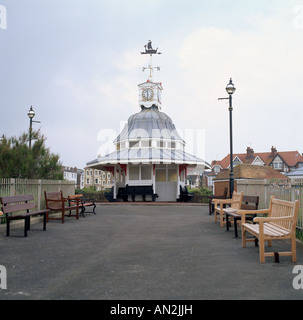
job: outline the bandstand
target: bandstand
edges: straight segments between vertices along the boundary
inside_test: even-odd
[[[131,186],[152,186],[155,194],[158,194],[157,201],[175,201],[179,198],[180,192],[180,187],[184,186],[187,172],[194,169],[203,169],[210,166],[205,161],[197,157],[186,152],[185,147],[186,143],[178,133],[170,117],[159,110],[162,108],[161,96],[163,88],[161,82],[154,82],[152,76],[153,71],[152,62],[152,56],[160,53],[152,48],[150,41],[142,54],[150,55],[150,64],[148,68],[143,68],[150,70],[150,75],[147,81],[138,85],[139,91],[139,104],[141,111],[131,116],[123,129],[119,135],[114,141],[115,151],[99,158],[86,164],[88,168],[112,172],[114,178],[113,199],[116,200],[120,188],[125,188],[126,185]]]

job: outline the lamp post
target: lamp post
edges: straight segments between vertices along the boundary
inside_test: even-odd
[[[38,123],[40,123],[40,121],[33,121],[34,116],[35,118],[35,113],[32,107],[32,105],[28,113],[27,114],[30,120],[29,136],[29,149],[31,149],[32,132],[32,124],[33,122]]]
[[[226,88],[226,90],[229,95],[229,97],[227,98],[219,98],[219,100],[229,100],[229,106],[230,126],[230,189],[230,197],[231,199],[234,191],[234,180],[233,161],[233,138],[232,119],[232,113],[233,109],[232,104],[232,95],[235,93],[236,89],[232,81],[232,79],[230,79],[230,81]]]

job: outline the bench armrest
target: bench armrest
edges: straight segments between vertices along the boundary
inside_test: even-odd
[[[273,222],[290,221],[294,220],[294,217],[284,216],[280,217],[256,217],[254,220],[254,222],[258,223]]]
[[[214,201],[215,205],[220,204],[228,204],[233,203],[233,200],[231,199],[214,199]]]
[[[269,210],[268,209],[260,210],[243,210],[239,209],[237,213],[241,215],[254,214],[269,214]]]

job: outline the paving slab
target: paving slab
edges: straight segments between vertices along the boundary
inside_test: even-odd
[[[229,232],[214,223],[214,216],[208,216],[208,206],[171,204],[163,205],[120,205],[97,205],[96,215],[88,214],[78,220],[74,218],[66,218],[66,222],[51,221],[47,225],[47,231],[43,232],[41,223],[33,225],[28,237],[24,239],[22,227],[12,230],[10,237],[6,237],[4,228],[0,234],[0,264],[7,269],[7,289],[0,289],[0,300],[180,300],[302,300],[303,290],[294,288],[293,281],[296,276],[293,272],[294,266],[303,265],[303,246],[299,242],[297,246],[298,262],[294,265],[289,257],[281,257],[281,264],[275,264],[273,258],[268,258],[266,264],[260,264],[258,248],[251,244],[246,249],[242,248],[241,239],[235,239],[232,228]],[[275,241],[273,251],[289,248],[287,242]]]

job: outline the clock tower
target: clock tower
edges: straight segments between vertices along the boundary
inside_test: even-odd
[[[160,70],[160,67],[152,67],[152,56],[156,54],[160,54],[157,48],[155,51],[152,47],[152,43],[150,40],[145,47],[145,52],[141,52],[141,54],[146,54],[150,55],[150,65],[143,68],[143,72],[148,69],[150,73],[149,79],[144,83],[138,85],[139,89],[139,104],[141,107],[150,108],[153,106],[157,106],[160,110],[162,105],[161,95],[163,90],[162,83],[154,82],[152,76],[154,69]]]

